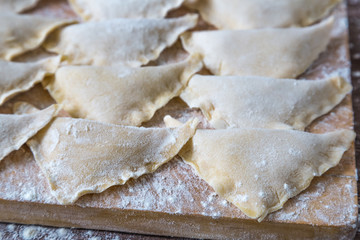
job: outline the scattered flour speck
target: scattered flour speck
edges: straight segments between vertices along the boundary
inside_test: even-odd
[[[22,233],[22,237],[27,240],[28,239],[34,239],[37,235],[38,231],[36,227],[32,226],[29,226],[24,228]]]

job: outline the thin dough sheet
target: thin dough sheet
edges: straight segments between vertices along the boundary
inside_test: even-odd
[[[201,54],[204,59],[204,63],[209,70],[215,75],[259,76],[278,78],[295,78],[302,73],[318,58],[319,54],[325,50],[330,40],[330,37],[333,26],[333,17],[318,24],[304,28],[300,28],[278,29],[274,28],[251,30],[231,30],[191,32],[183,34],[181,38],[185,49],[192,54]]]
[[[173,98],[179,95],[183,91],[192,75],[201,70],[203,65],[199,56],[191,56],[182,62],[154,67],[131,68],[116,66],[100,67],[102,66],[69,66],[60,68],[56,73],[55,77],[47,79],[44,83],[50,93],[57,103],[61,103],[63,107],[72,117],[89,119],[108,123],[137,126],[141,125],[141,123],[151,119],[155,112]]]
[[[0,60],[0,73],[1,71],[0,80],[0,105],[9,99],[17,94],[28,90],[36,84],[42,81],[44,77],[49,75],[54,74],[60,62],[61,56],[47,58],[36,62],[21,63],[17,62],[12,62]]]
[[[261,0],[190,0],[185,2],[188,7],[195,9],[197,9],[204,20],[220,29],[245,30],[259,28],[269,28],[296,27],[302,27],[310,25],[321,19],[329,13],[340,0]]]
[[[36,161],[49,181],[51,192],[61,204],[73,204],[80,196],[90,193],[99,193],[114,185],[121,185],[131,178],[137,178],[144,174],[151,173],[174,157],[184,145],[194,134],[198,123],[197,119],[190,120],[179,127],[173,128],[140,128],[108,124],[87,120],[68,118],[57,118],[45,128],[27,142],[34,155]]]
[[[208,183],[219,195],[232,203],[251,218],[261,221],[270,213],[281,209],[288,199],[297,195],[308,187],[315,176],[320,176],[325,172],[339,163],[343,154],[351,145],[356,135],[352,130],[343,130],[322,134],[314,134],[305,132],[290,130],[256,129],[237,129],[209,130],[198,130],[192,139],[178,154],[197,171],[198,175]],[[173,119],[166,117],[167,126],[177,125]]]
[[[138,67],[158,58],[161,52],[167,47],[171,46],[178,38],[180,34],[194,27],[197,23],[198,16],[195,14],[189,14],[179,18],[165,19],[115,19],[98,22],[89,22],[70,26],[60,30],[50,36],[47,40],[44,45],[47,50],[63,55],[66,62],[71,65],[87,65],[106,66],[118,64],[122,64],[131,67]]]
[[[209,76],[195,75],[190,81],[188,86],[185,91],[181,94],[181,98],[191,107],[200,108],[207,119],[215,128],[268,128],[304,130],[313,120],[327,113],[343,100],[344,98],[352,89],[350,84],[340,77],[334,77],[322,80],[314,80],[276,79],[261,77],[221,76]]]
[[[119,18],[130,18],[134,19],[145,18],[164,18],[169,11],[173,9],[177,8],[182,4],[184,0],[108,0],[104,1],[94,0],[69,0],[69,2],[77,14],[85,21],[96,21],[112,19]]]
[[[40,129],[44,128],[59,111],[59,107],[56,105],[52,105],[44,110],[22,115],[4,114],[0,114],[0,161],[6,156],[13,151],[19,149],[26,141],[37,133]]]
[[[59,19],[55,19],[38,16],[30,15],[21,15],[7,11],[0,11],[0,59],[11,60],[15,57],[20,55],[28,51],[38,48],[43,42],[49,33],[57,28],[74,22],[73,20]]]

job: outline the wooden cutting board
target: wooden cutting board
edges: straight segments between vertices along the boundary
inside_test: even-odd
[[[51,195],[45,178],[36,164],[29,149],[25,146],[18,151],[12,153],[0,163],[0,221],[54,226],[88,228],[159,235],[204,238],[241,238],[245,239],[312,238],[334,239],[351,238],[355,235],[357,219],[357,197],[354,147],[347,151],[338,166],[330,170],[323,176],[314,179],[309,189],[287,202],[283,209],[271,214],[261,223],[248,218],[237,208],[215,194],[211,187],[198,177],[192,169],[177,157],[154,173],[143,176],[136,180],[132,180],[123,186],[113,187],[100,194],[90,194],[79,199],[75,205],[67,206],[60,205]],[[334,74],[339,74],[350,81],[350,67],[348,51],[348,29],[345,3],[334,10],[336,22],[329,47],[301,78],[318,79]],[[330,113],[316,120],[307,130],[315,133],[326,132],[344,128],[353,129],[353,114],[350,94],[345,100]],[[153,119],[143,126],[163,126],[162,119],[166,113],[183,120],[195,115],[202,119],[201,127],[206,128],[208,124],[199,110],[190,109],[177,97],[157,112]],[[0,113],[11,113],[13,103],[20,101],[27,101],[42,109],[54,101],[38,84],[36,87],[10,101],[0,108]],[[65,18],[76,18],[65,0],[44,0],[33,10],[28,13]],[[166,50],[153,65],[176,61],[186,56],[178,41],[174,46]],[[46,55],[45,50],[39,49],[16,60],[20,61],[30,61]],[[183,8],[168,15],[176,16],[186,13],[187,9]],[[212,29],[201,21],[197,29]]]

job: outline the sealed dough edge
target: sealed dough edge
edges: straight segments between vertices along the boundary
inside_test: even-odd
[[[216,129],[222,129],[232,127],[243,128],[264,128],[304,130],[311,122],[334,109],[346,96],[352,90],[352,86],[343,78],[339,76],[335,76],[319,80],[272,79],[274,78],[238,76],[210,76],[194,75],[190,80],[189,85],[179,97],[191,108],[199,108],[212,126]],[[284,111],[279,111],[279,116],[274,109],[267,111],[260,111],[261,108],[256,108],[256,105],[265,106],[267,102],[263,102],[254,96],[254,99],[247,102],[243,100],[244,104],[236,104],[237,101],[241,102],[241,98],[251,99],[251,95],[246,89],[251,89],[251,86],[259,92],[259,96],[269,93],[273,102],[270,106],[278,106],[278,110],[290,108],[289,115],[282,116]],[[290,91],[295,92],[292,95],[280,95],[285,92],[276,92],[276,89],[270,92],[264,85],[256,82],[261,80],[273,87],[283,82],[282,85],[294,86],[289,88],[286,93]],[[286,98],[294,96],[295,101],[290,101],[293,105],[287,105],[282,103],[281,96]],[[255,111],[250,117],[245,117],[247,111]],[[308,91],[301,92],[302,86]],[[223,88],[219,90],[220,87],[223,80]],[[274,100],[273,96],[279,96],[279,98]],[[254,116],[262,116],[260,120]],[[227,104],[233,107],[228,109]],[[242,91],[235,91],[240,89],[245,89]]]
[[[179,96],[186,87],[191,77],[196,73],[202,69],[203,65],[199,56],[190,56],[183,61],[159,66],[135,68],[126,68],[111,66],[112,67],[88,66],[68,66],[59,68],[55,76],[48,77],[43,82],[43,86],[55,100],[56,102],[64,105],[64,110],[68,112],[72,117],[93,120],[101,122],[124,125],[135,126],[139,126],[143,123],[148,121],[153,117],[157,110],[163,107],[173,98]],[[105,98],[103,97],[109,89],[115,90],[118,94],[110,94]],[[87,83],[92,86],[86,91]],[[107,105],[108,111],[102,108]],[[96,104],[91,101],[96,98]],[[116,69],[120,70],[116,75]],[[120,76],[123,70],[124,76]],[[71,83],[77,79],[76,83]],[[144,89],[153,89],[152,91]]]
[[[99,5],[94,4],[93,6],[91,0],[88,4],[91,6],[84,6],[84,2],[82,3],[77,0],[68,0],[71,7],[78,16],[80,16],[83,21],[99,21],[108,19],[121,18],[134,18],[132,19],[141,18],[164,18],[168,12],[172,10],[180,7],[185,0],[177,0],[170,2],[169,0],[169,5],[164,6],[160,9],[161,11],[154,13],[152,17],[150,17],[142,12],[144,15],[140,16],[140,11],[135,13],[139,13],[139,16],[121,16],[121,13],[108,12],[109,5],[106,4],[110,4],[114,2],[106,3],[104,8],[103,10]],[[161,5],[162,4],[161,0],[155,1],[152,2],[148,0],[149,1],[145,1],[145,5],[138,9],[139,10],[146,11],[142,8],[146,8],[150,3]],[[93,9],[97,7],[101,9],[96,9],[99,11],[98,14],[95,14]],[[132,0],[128,1],[123,1],[124,3],[119,4],[126,4]],[[101,15],[105,15],[108,17],[101,17]],[[152,9],[160,10],[156,8]],[[137,2],[141,2],[139,0]],[[113,7],[117,7],[117,5]]]
[[[88,176],[81,176],[85,172],[79,171],[77,175],[76,172],[69,174],[67,173],[77,170],[67,164],[75,163],[71,156],[75,153],[69,148],[64,160],[58,153],[62,140],[55,142],[54,149],[49,152],[47,148],[41,145],[46,144],[45,140],[51,140],[54,135],[51,134],[65,132],[66,138],[73,137],[80,141],[83,137],[77,138],[77,136],[72,136],[67,135],[70,130],[60,129],[56,128],[65,126],[62,124],[79,124],[83,127],[90,124],[86,131],[92,131],[93,127],[100,126],[106,128],[128,129],[130,135],[132,130],[141,131],[158,131],[155,129],[151,129],[131,127],[101,123],[89,120],[65,118],[55,118],[50,124],[31,139],[27,143],[31,150],[37,163],[48,180],[52,195],[63,205],[73,204],[77,199],[86,194],[91,193],[100,193],[112,186],[125,184],[130,179],[135,179],[145,174],[154,172],[158,168],[172,159],[180,150],[183,146],[194,134],[199,121],[195,119],[190,120],[178,128],[168,129],[167,141],[159,145],[160,152],[158,152],[159,159],[154,162],[148,162],[144,159],[141,167],[137,167],[129,172],[128,170],[110,170],[112,171],[121,171],[113,177],[113,172],[106,178],[100,176],[96,177],[96,171],[88,180]],[[91,172],[93,168],[97,169],[97,160],[91,159],[86,160],[82,157],[81,161],[86,161],[87,168],[91,170],[85,170]],[[59,163],[61,171],[68,169],[64,173],[51,172],[55,169],[51,167],[49,171],[49,166],[57,166]],[[111,162],[104,162],[98,171],[106,170]],[[124,154],[123,157],[127,158],[126,153],[119,152],[116,154]],[[75,186],[68,186],[68,181],[72,182]],[[66,146],[71,148],[75,146],[66,144],[62,146]],[[89,155],[83,156],[81,154],[75,156],[84,157],[89,157]],[[82,143],[76,143],[78,146],[83,147]],[[55,151],[55,155],[47,155]],[[24,111],[32,110],[27,107]],[[79,130],[74,126],[75,132]],[[151,160],[154,157],[149,154]],[[67,179],[64,183],[63,178]],[[114,154],[113,150],[110,154]],[[72,179],[76,177],[80,179]],[[88,183],[92,183],[90,187]],[[133,143],[129,142],[130,146]],[[78,133],[82,135],[85,133]]]
[[[277,78],[296,78],[308,69],[313,63],[327,48],[331,39],[331,34],[334,24],[334,17],[330,17],[317,24],[303,28],[272,28],[248,30],[217,30],[185,32],[180,37],[183,46],[186,51],[191,54],[200,54],[203,58],[204,65],[212,74],[217,75],[259,76]],[[231,41],[233,37],[237,41]],[[254,50],[258,53],[254,55]]]
[[[287,130],[259,129],[212,130],[205,130],[199,129],[194,136],[183,148],[179,154],[185,162],[192,166],[199,177],[208,183],[215,191],[220,196],[232,203],[250,218],[256,219],[260,222],[270,213],[281,209],[287,200],[297,195],[308,188],[315,176],[320,176],[329,169],[337,165],[341,159],[345,151],[349,149],[353,142],[356,135],[352,130],[343,129],[321,134],[304,133],[300,131]],[[272,164],[278,164],[274,170],[264,172],[263,175],[255,176],[255,180],[247,178],[254,173],[258,175],[258,171],[252,170],[248,173],[243,171],[248,171],[249,166],[243,169],[238,167],[248,163],[256,165],[264,160],[258,159],[253,163],[251,159],[242,159],[231,155],[234,147],[239,146],[256,146],[256,143],[246,143],[247,140],[255,140],[262,136],[266,138],[265,142],[271,140],[265,147],[267,149],[272,143],[271,141],[273,133],[278,137],[282,136],[289,140],[293,138],[295,142],[287,144],[286,146],[296,147],[288,155],[298,154],[296,144],[303,149],[304,154],[294,158],[292,162],[287,162],[282,166],[280,160],[273,159],[274,163],[266,166],[275,166]],[[204,153],[206,147],[202,144],[211,143],[210,147],[216,146],[216,142],[223,140],[222,144],[228,143],[229,139],[224,136],[226,132],[234,130],[240,145],[234,144],[219,151],[213,149],[211,153]],[[164,120],[167,126],[175,126],[180,124],[180,122],[167,116]],[[247,153],[242,157],[253,156],[251,151],[260,151],[255,149],[240,150],[239,153],[244,151]],[[222,158],[232,156],[232,160],[226,161],[223,166],[218,166]],[[238,186],[234,189],[232,185],[235,182],[241,180],[240,185],[243,190],[237,190]],[[271,183],[271,179],[278,173],[280,177],[278,180]],[[233,161],[240,161],[238,165],[228,165]],[[243,139],[250,134],[256,138]],[[269,156],[266,154],[261,153],[255,157]],[[216,137],[221,137],[216,139],[207,139],[211,136]],[[257,184],[266,182],[265,187]],[[306,158],[316,159],[315,163]],[[280,153],[287,152],[288,150],[280,150]],[[309,143],[305,142],[298,142],[307,140],[311,141]],[[218,133],[221,135],[210,135],[213,133]],[[224,167],[236,167],[231,169],[224,168]],[[282,171],[285,166],[288,171]],[[261,182],[256,180],[260,176]],[[265,161],[271,161],[271,157]],[[299,169],[295,166],[302,166]],[[241,176],[235,178],[234,175]],[[277,143],[282,141],[280,138]],[[264,142],[260,138],[260,142]]]
[[[60,110],[60,106],[56,105],[52,105],[48,107],[48,108],[34,112],[21,116],[4,114],[4,116],[9,116],[14,119],[7,119],[6,121],[14,120],[14,122],[5,122],[5,134],[7,135],[0,141],[3,145],[3,143],[7,138],[11,137],[10,142],[10,146],[4,148],[6,149],[1,149],[0,156],[0,161],[10,153],[13,151],[17,150],[38,132],[42,129],[57,115]],[[13,134],[7,133],[6,131],[12,128],[14,130],[18,130],[18,132]],[[20,108],[23,103],[18,103],[14,104],[14,108]],[[26,126],[21,126],[20,124],[23,120]],[[25,132],[18,128],[20,127],[25,128]],[[41,121],[39,123],[33,122],[37,120]],[[23,136],[18,136],[18,134],[23,134]],[[17,126],[11,126],[15,124]],[[3,132],[0,134],[4,134]],[[0,117],[1,118],[2,113]],[[18,118],[18,120],[15,119]]]
[[[38,37],[36,40],[30,39],[32,42],[21,45],[23,46],[18,46],[15,48],[10,49],[4,54],[0,54],[0,58],[10,61],[19,56],[27,52],[37,49],[37,48],[42,46],[45,41],[46,41],[47,37],[55,31],[64,26],[73,24],[77,22],[76,20],[66,19],[47,19],[49,20],[53,20],[54,22],[45,28],[40,31],[37,35]],[[48,18],[43,18],[46,19]]]
[[[333,77],[328,80],[321,80],[324,81],[329,81],[332,87],[333,93],[331,98],[329,98],[329,103],[331,104],[325,105],[320,105],[318,109],[311,114],[307,114],[304,121],[300,120],[296,117],[295,118],[294,125],[294,129],[299,130],[303,130],[308,126],[315,120],[320,117],[330,112],[338,105],[343,101],[347,94],[351,93],[352,89],[353,89],[351,84],[349,83],[343,78],[339,76],[334,76],[336,77]],[[312,80],[315,81],[319,81],[317,80]]]
[[[33,87],[36,84],[42,81],[46,77],[55,73],[59,65],[61,60],[61,56],[57,56],[53,57],[49,57],[44,59],[42,59],[34,63],[37,65],[35,76],[23,77],[29,79],[28,81],[24,81],[24,84],[21,85],[16,88],[11,89],[3,92],[3,93],[0,97],[0,105],[12,98],[18,94],[26,91]]]

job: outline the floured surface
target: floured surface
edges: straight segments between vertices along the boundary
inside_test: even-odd
[[[102,193],[82,197],[76,204],[82,206],[100,208],[123,209],[159,212],[164,212],[181,215],[200,215],[218,218],[226,217],[231,218],[248,219],[240,210],[217,196],[209,186],[194,173],[191,167],[182,162],[178,157],[174,159],[153,174],[143,176],[136,180],[132,180],[123,186],[113,187]],[[355,167],[354,150],[352,147],[344,156],[340,164],[326,173],[323,177],[315,179],[307,190],[285,204],[284,209],[269,215],[264,221],[322,225],[346,226],[352,228],[357,216]],[[51,204],[58,204],[56,200],[52,197],[44,177],[37,166],[28,148],[24,147],[18,151],[11,154],[0,163],[0,199]],[[319,79],[339,74],[350,82],[347,37],[347,23],[345,6],[343,4],[337,11],[337,17],[330,46],[301,78]],[[351,99],[349,95],[345,100],[330,113],[321,118],[307,128],[312,132],[325,132],[343,128],[351,129],[353,112],[351,106]],[[208,123],[202,116],[200,111],[188,109],[185,103],[177,98],[158,111],[152,119],[143,126],[163,126],[162,119],[164,115],[169,114],[184,121],[193,116],[201,117],[201,127],[209,127]],[[0,108],[0,112],[9,114],[13,103],[20,100],[28,101],[38,107],[42,108],[54,102],[49,96],[39,85],[30,91],[18,96]],[[61,17],[70,17],[74,16],[65,1],[43,1],[40,6],[33,12],[41,15]],[[185,58],[184,52],[177,43],[174,47],[166,50],[157,61],[151,64],[170,62],[176,61],[170,55],[175,56],[178,60]],[[172,17],[186,12],[183,8],[176,12],[171,12]],[[201,22],[200,29],[206,28]]]

